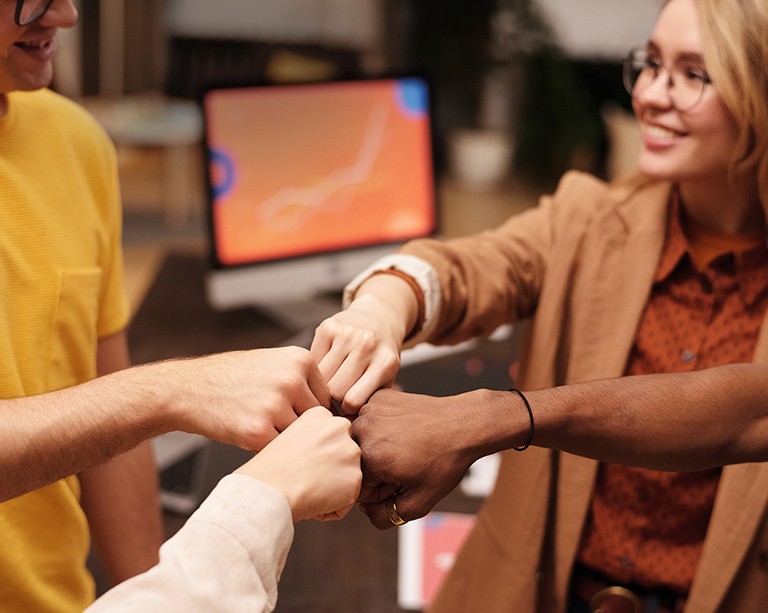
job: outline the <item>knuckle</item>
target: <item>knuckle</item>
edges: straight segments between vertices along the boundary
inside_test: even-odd
[[[340,323],[336,317],[332,316],[320,322],[315,329],[315,336],[322,338],[332,338],[340,333],[345,327]]]
[[[346,391],[346,384],[337,380],[338,379],[334,378],[327,384],[328,390],[332,398],[337,401],[341,402],[345,399]]]
[[[311,352],[303,347],[295,346],[290,346],[285,348],[286,353],[289,359],[298,363],[299,365],[306,366],[310,365],[312,362]]]
[[[361,408],[365,403],[365,399],[360,391],[350,390],[344,397],[343,401],[345,410],[349,412],[358,413]]]
[[[259,451],[265,447],[274,437],[275,433],[273,429],[264,422],[260,421],[253,421],[249,423],[248,427],[241,430],[239,439],[241,442],[238,446],[244,449]]]
[[[378,370],[386,380],[392,380],[399,370],[400,366],[400,360],[399,356],[391,352],[387,352],[379,357],[378,364]]]
[[[374,331],[366,329],[367,330],[360,330],[356,340],[357,344],[366,352],[371,351],[377,347],[379,343],[379,339],[377,334]]]

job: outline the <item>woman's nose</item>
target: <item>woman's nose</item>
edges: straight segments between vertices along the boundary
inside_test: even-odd
[[[670,93],[672,88],[671,78],[667,70],[663,69],[642,88],[636,89],[635,93],[638,100],[641,104],[653,105],[659,107],[669,107],[673,105]]]

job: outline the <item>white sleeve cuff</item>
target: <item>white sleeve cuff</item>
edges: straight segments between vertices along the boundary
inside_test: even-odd
[[[359,274],[344,288],[343,303],[344,308],[348,307],[361,284],[376,272],[390,269],[394,269],[409,276],[417,283],[423,294],[425,311],[423,324],[420,331],[407,341],[405,346],[410,347],[428,339],[436,324],[441,302],[441,291],[436,272],[432,266],[426,261],[414,256],[403,254],[393,254],[382,258]]]

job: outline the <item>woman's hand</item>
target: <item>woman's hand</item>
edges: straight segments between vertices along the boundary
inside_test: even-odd
[[[410,286],[403,280],[393,275],[381,274],[370,278],[359,288],[356,298],[347,309],[327,319],[318,326],[310,351],[327,383],[332,399],[338,403],[346,414],[355,415],[376,390],[392,385],[400,366],[400,354],[404,339],[415,323],[418,302]]]
[[[281,491],[288,501],[292,511],[294,522],[306,519],[332,520],[344,517],[354,505],[360,491],[362,476],[360,466],[360,449],[350,436],[351,423],[348,419],[333,416],[326,408],[316,407],[306,411],[252,459],[234,472],[256,478]]]

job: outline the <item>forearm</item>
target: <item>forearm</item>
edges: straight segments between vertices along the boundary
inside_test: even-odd
[[[552,389],[526,392],[536,415],[535,445],[555,448],[609,462],[669,470],[690,470],[741,462],[768,460],[768,366],[739,364],[685,374],[653,375],[591,382]]]
[[[158,477],[150,444],[146,443],[118,456],[103,464],[83,471],[79,476],[82,490],[81,503],[88,520],[93,541],[109,577],[116,584],[147,570],[157,563],[159,549],[164,537],[159,506]]]
[[[172,416],[173,398],[172,389],[167,385],[164,365],[157,365],[121,371],[72,388],[37,396],[0,401],[0,468],[0,500],[6,500],[97,464],[134,447],[144,440],[177,428]]]

